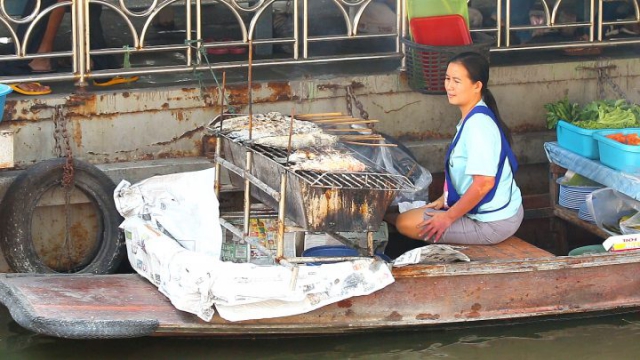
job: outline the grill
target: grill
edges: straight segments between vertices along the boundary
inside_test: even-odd
[[[224,165],[230,172],[229,176],[233,185],[239,188],[243,188],[248,150],[253,153],[253,163],[248,178],[252,181],[251,195],[267,206],[278,209],[281,195],[285,197],[285,217],[309,231],[316,232],[377,231],[381,223],[386,210],[399,191],[410,191],[414,189],[413,185],[405,176],[391,174],[379,168],[369,160],[339,143],[335,148],[348,153],[366,165],[365,172],[320,172],[304,170],[292,170],[292,164],[287,163],[287,150],[258,145],[248,145],[237,142],[228,137],[213,130],[209,129],[221,142],[222,154],[216,154],[218,162]],[[280,189],[281,179],[283,173],[287,179],[285,194],[280,195],[275,189]],[[309,151],[321,154],[317,149]]]

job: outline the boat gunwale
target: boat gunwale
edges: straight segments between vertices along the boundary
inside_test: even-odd
[[[412,265],[405,267],[393,268],[392,273],[395,278],[427,276],[446,276],[509,273],[515,273],[535,271],[545,271],[608,266],[635,263],[640,262],[640,251],[625,251],[618,253],[606,253],[575,256],[553,256],[542,258],[512,259],[507,259],[484,261],[459,262],[446,264],[428,265]]]

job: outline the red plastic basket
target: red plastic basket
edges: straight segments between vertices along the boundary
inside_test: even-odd
[[[472,38],[464,18],[460,15],[449,15],[428,17],[414,18],[410,20],[410,29],[413,41],[419,44],[437,46],[459,46],[472,44]]]

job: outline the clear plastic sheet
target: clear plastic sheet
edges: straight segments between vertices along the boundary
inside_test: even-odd
[[[417,162],[415,158],[406,147],[402,146],[397,140],[387,135],[383,134],[387,143],[397,144],[399,146],[393,147],[379,147],[350,145],[349,148],[375,163],[379,168],[383,169],[392,174],[401,175],[405,176],[411,181],[415,188],[415,191],[408,191],[400,192],[392,203],[396,205],[401,202],[428,201],[428,189],[432,181],[432,177],[431,173]]]
[[[613,236],[624,233],[620,219],[624,216],[628,216],[633,215],[640,210],[640,201],[634,200],[627,196],[622,194],[611,188],[604,188],[594,191],[586,197],[586,201],[588,209],[591,213],[597,226],[604,231]]]
[[[543,145],[549,161],[604,185],[614,189],[636,200],[640,201],[640,177],[618,171],[608,167],[595,160],[591,160],[574,153],[559,146],[557,142],[548,142]]]

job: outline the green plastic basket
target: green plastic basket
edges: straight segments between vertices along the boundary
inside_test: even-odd
[[[469,25],[468,6],[466,0],[408,0],[406,5],[407,7],[407,16],[409,20],[419,17],[427,17],[458,14],[464,17],[468,27]]]

